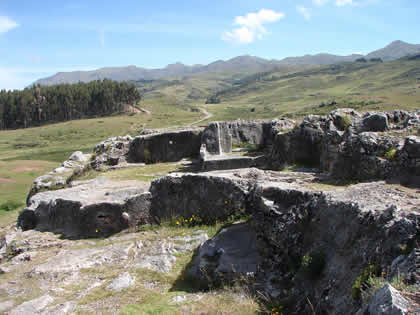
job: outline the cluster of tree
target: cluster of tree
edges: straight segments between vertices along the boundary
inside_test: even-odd
[[[368,61],[367,59],[362,57],[363,58],[359,58],[354,61],[357,62],[363,62],[365,63],[369,61],[370,62],[377,62],[381,63],[384,61],[380,58],[370,58]]]
[[[44,123],[48,123],[76,119],[109,115],[113,113],[123,111],[125,106],[136,103],[141,100],[141,95],[134,84],[123,82],[118,82],[106,79],[102,81],[94,81],[87,83],[67,84],[63,84],[51,86],[35,86],[22,90],[10,91],[0,90],[0,129],[10,129],[23,128],[40,125]]]

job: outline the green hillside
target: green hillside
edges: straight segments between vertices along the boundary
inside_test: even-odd
[[[143,129],[173,126],[186,126],[198,121],[205,116],[198,109],[205,109],[214,116],[208,120],[221,120],[271,118],[285,116],[298,118],[311,113],[324,114],[338,107],[353,107],[360,111],[373,110],[413,109],[420,108],[420,54],[389,62],[380,63],[368,62],[358,62],[324,66],[284,67],[267,72],[255,73],[210,72],[199,74],[183,79],[136,81],[137,86],[144,92],[144,98],[138,105],[144,112],[98,118],[71,121],[39,127],[16,130],[0,131],[0,214],[8,213],[14,219],[16,212],[5,211],[11,208],[17,209],[23,204],[30,185],[34,178],[57,166],[74,151],[79,150],[90,152],[95,144],[109,137],[128,134],[135,136]],[[212,95],[216,95],[221,99],[219,104],[206,104],[206,100]]]
[[[370,62],[356,62],[325,66],[315,69],[299,71],[285,75],[282,73],[272,72],[252,80],[246,80],[241,84],[215,94],[220,98],[220,104],[208,105],[208,110],[216,113],[216,119],[232,118],[238,115],[244,115],[248,118],[252,116],[259,117],[269,117],[282,115],[299,116],[310,113],[326,113],[336,107],[354,107],[361,111],[372,110],[381,110],[388,111],[396,108],[405,109],[411,109],[420,108],[420,58],[408,57],[395,61],[382,63]]]

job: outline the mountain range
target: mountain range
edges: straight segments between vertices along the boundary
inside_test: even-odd
[[[391,43],[385,47],[365,55],[355,54],[344,56],[323,53],[314,55],[308,55],[297,57],[290,57],[280,60],[269,60],[253,56],[239,56],[226,61],[220,60],[211,63],[207,65],[196,65],[190,66],[180,63],[170,64],[164,68],[158,69],[148,69],[134,66],[118,67],[110,67],[89,71],[60,72],[52,76],[37,80],[34,84],[47,85],[51,85],[63,83],[68,83],[87,82],[95,80],[110,79],[118,81],[129,81],[159,79],[163,79],[188,76],[195,74],[211,72],[243,72],[252,73],[271,70],[277,67],[282,67],[312,65],[325,65],[343,62],[352,62],[361,57],[370,58],[380,58],[384,61],[389,61],[420,52],[420,45],[410,44],[399,40]]]

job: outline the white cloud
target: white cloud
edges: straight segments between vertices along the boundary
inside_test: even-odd
[[[353,0],[335,0],[334,2],[336,6],[341,7],[341,6],[350,5],[357,5],[358,3]],[[326,4],[330,2],[330,0],[312,0],[312,2],[314,5],[321,6]],[[368,0],[368,2],[371,2],[372,0]],[[379,1],[377,0],[373,0],[375,2]]]
[[[313,4],[320,6],[321,6],[329,2],[329,0],[312,0]]]
[[[262,39],[264,35],[268,32],[263,25],[269,23],[273,23],[281,19],[285,16],[284,13],[271,10],[262,9],[255,13],[249,13],[245,16],[236,16],[234,24],[240,26],[222,34],[222,40],[246,44],[251,43],[257,39]]]
[[[19,26],[16,22],[9,18],[5,16],[0,16],[0,33],[5,33]]]
[[[305,8],[307,7],[301,6],[300,5],[296,7],[297,11],[307,20],[310,20],[312,15],[312,10],[309,8]]]
[[[336,0],[336,3],[335,1],[336,6],[354,5],[356,3],[352,1],[354,0]]]

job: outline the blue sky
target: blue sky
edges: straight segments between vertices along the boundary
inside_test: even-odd
[[[109,0],[60,0],[0,0],[0,89],[23,88],[39,78],[51,75],[60,71],[89,70],[101,67],[134,65],[149,68],[163,67],[170,63],[181,62],[187,64],[205,64],[221,59],[227,59],[240,55],[252,55],[268,58],[281,59],[285,57],[326,52],[343,55],[354,53],[367,53],[382,47],[397,39],[420,44],[420,1],[416,0],[215,0],[176,1]]]

